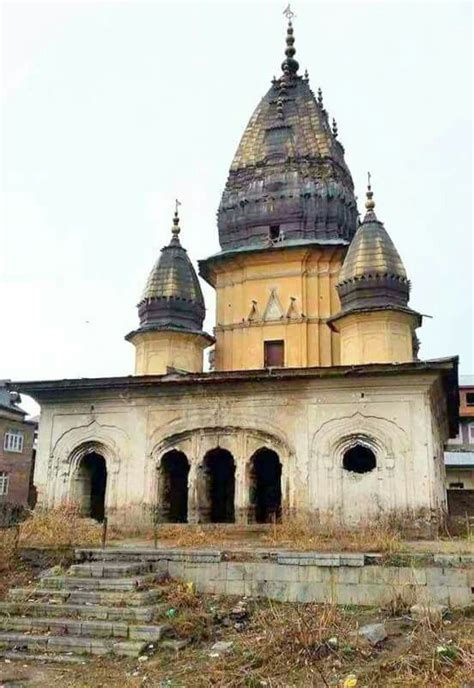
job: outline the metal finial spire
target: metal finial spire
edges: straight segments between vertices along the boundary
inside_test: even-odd
[[[291,24],[291,20],[297,15],[292,11],[291,6],[291,4],[288,4],[283,13],[287,18],[289,22],[289,24]]]
[[[338,129],[336,120],[333,117],[332,122],[332,133],[335,139],[338,135]]]
[[[305,69],[304,76],[304,78],[307,82],[309,79],[309,74],[308,69]]]
[[[375,207],[375,203],[373,199],[373,193],[371,185],[371,175],[369,171],[368,174],[368,179],[366,196],[367,198],[365,205],[368,212],[367,214],[372,213],[372,215]]]
[[[318,96],[317,97],[317,101],[322,110],[323,109],[323,97],[322,90],[319,86],[317,92]]]
[[[179,219],[178,208],[182,205],[177,198],[175,201],[175,211],[173,219],[173,225],[171,230],[172,232],[172,241],[175,240],[179,241],[178,236],[180,232]]]
[[[284,11],[283,14],[287,17],[288,21],[286,41],[287,46],[285,52],[286,58],[282,64],[282,69],[285,74],[296,74],[299,68],[299,63],[294,58],[296,51],[294,47],[294,41],[295,43],[292,19],[296,16],[289,4]]]

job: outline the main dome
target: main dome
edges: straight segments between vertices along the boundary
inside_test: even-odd
[[[257,247],[276,241],[315,241],[322,242],[338,240],[349,243],[357,228],[357,209],[352,178],[344,159],[344,150],[337,138],[337,129],[331,129],[321,95],[316,99],[310,87],[308,77],[298,75],[298,63],[294,58],[292,22],[288,26],[286,58],[282,65],[283,73],[279,79],[274,79],[271,87],[257,107],[246,128],[234,157],[218,211],[219,240],[222,250]]]

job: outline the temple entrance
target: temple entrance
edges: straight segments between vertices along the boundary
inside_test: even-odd
[[[233,457],[229,451],[219,448],[208,451],[205,457],[203,464],[206,486],[206,504],[202,514],[204,519],[213,523],[231,523],[235,521],[235,509],[234,505],[235,483],[235,465]]]
[[[182,452],[173,450],[166,453],[161,460],[161,485],[160,504],[161,520],[170,523],[186,523],[188,519],[188,475],[190,467],[186,455]]]
[[[282,498],[281,485],[281,477],[282,467],[277,453],[272,450],[266,448],[262,448],[255,452],[251,459],[250,466],[250,471],[249,500],[253,513],[250,514],[250,519],[258,523],[268,523],[281,518],[281,502]]]
[[[106,463],[103,456],[95,452],[91,452],[82,457],[78,466],[76,476],[76,496],[81,512],[84,516],[92,518],[100,522],[103,521],[105,513],[105,497],[107,477]]]

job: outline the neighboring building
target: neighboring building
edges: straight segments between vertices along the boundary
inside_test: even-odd
[[[376,215],[372,189],[368,186],[365,218],[359,223],[354,187],[334,121],[330,126],[320,91],[316,99],[295,58],[293,27],[289,22],[281,77],[275,79],[248,123],[232,164],[217,216],[221,252],[199,262],[200,275],[217,290],[214,370],[203,373],[203,352],[215,339],[202,330],[205,306],[198,277],[180,241],[179,217],[175,212],[170,241],[156,261],[138,306],[139,327],[126,337],[136,348],[135,376],[16,383],[15,388],[32,395],[42,406],[35,480],[40,504],[54,506],[67,499],[78,503],[86,515],[134,524],[150,521],[156,513],[161,521],[261,523],[291,513],[332,514],[349,523],[392,512],[439,517],[446,512],[444,444],[458,426],[457,358],[418,361],[416,331],[423,318],[408,305],[410,285],[404,265],[388,233]]]
[[[8,381],[0,381],[0,506],[7,504],[14,506],[28,506],[32,504],[31,499],[35,436],[38,425],[35,421],[26,420],[26,413],[18,405],[22,400],[18,393],[7,388]]]
[[[448,498],[449,510],[451,514],[457,516],[474,515],[474,376],[461,376],[459,389],[460,395],[460,411],[459,426],[457,436],[449,440],[446,446],[445,456],[446,474],[446,483]]]

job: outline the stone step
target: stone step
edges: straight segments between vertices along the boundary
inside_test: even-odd
[[[43,654],[31,652],[25,652],[13,650],[7,650],[5,651],[0,651],[0,658],[12,661],[31,662],[40,662],[59,663],[63,664],[68,663],[79,663],[86,664],[86,656],[63,654]]]
[[[68,575],[76,577],[99,578],[123,578],[129,576],[143,575],[153,572],[153,564],[145,562],[118,562],[114,561],[100,562],[90,562],[72,565],[68,571]]]
[[[141,640],[122,640],[106,638],[91,638],[72,636],[72,637],[57,635],[38,635],[23,633],[0,632],[0,649],[19,650],[26,650],[36,653],[54,653],[54,657],[59,653],[71,653],[77,655],[105,655],[109,654],[120,656],[138,657],[146,648],[148,642]]]
[[[37,633],[46,632],[63,636],[81,636],[89,639],[104,638],[115,638],[156,642],[160,640],[163,636],[170,633],[172,629],[168,624],[156,625],[131,625],[126,622],[91,620],[83,620],[63,618],[33,617],[3,617],[0,621],[0,628],[5,631]]]
[[[143,590],[162,579],[160,574],[151,573],[144,575],[127,578],[81,578],[67,575],[61,576],[48,575],[39,580],[39,587],[47,589],[88,590],[119,592]]]
[[[197,562],[218,562],[223,560],[223,552],[216,549],[185,549],[156,547],[156,549],[151,547],[109,547],[104,549],[98,548],[79,548],[75,549],[75,557],[78,562],[146,562],[155,563],[158,567],[159,563],[167,560],[178,561],[191,560]]]
[[[59,604],[55,602],[27,602],[0,602],[0,618],[4,615],[20,615],[37,616],[60,617],[117,621],[150,622],[155,617],[165,612],[168,606],[163,604],[147,607],[111,607],[89,604]]]
[[[26,602],[37,601],[49,604],[60,604],[65,603],[75,605],[92,605],[111,606],[120,608],[149,606],[154,604],[162,597],[162,590],[158,588],[144,591],[132,592],[83,590],[52,589],[42,588],[15,588],[9,590],[7,595],[9,600]]]

